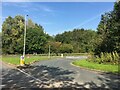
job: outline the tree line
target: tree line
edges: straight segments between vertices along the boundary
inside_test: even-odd
[[[36,23],[35,23],[30,19],[27,20],[27,25],[26,44],[26,53],[32,54],[33,53],[48,53],[50,47],[51,51],[51,53],[57,53],[55,54],[62,53],[89,53],[93,52],[98,55],[102,52],[113,52],[115,51],[119,53],[120,51],[120,2],[116,2],[114,6],[114,7],[113,11],[108,12],[102,15],[101,14],[101,19],[97,29],[97,31],[88,29],[88,30],[82,29],[84,28],[79,29],[75,29],[71,31],[65,31],[65,32],[61,34],[57,34],[55,37],[51,36],[48,34],[46,34],[44,28],[40,25]],[[23,50],[23,46],[24,30],[24,23],[25,21],[23,16],[18,15],[14,17],[9,16],[3,23],[2,26],[2,50],[3,54],[22,54]]]
[[[95,39],[99,36],[97,36],[97,32],[92,30],[77,29],[72,30],[74,31],[70,31],[62,33],[63,34],[58,34],[55,36],[55,40],[66,44],[70,44],[71,45],[73,49],[72,52],[77,53],[83,53],[88,52],[86,53],[93,52],[95,48],[93,47],[96,47],[97,40],[96,42],[97,39]]]

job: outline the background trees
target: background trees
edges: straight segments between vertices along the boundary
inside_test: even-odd
[[[95,44],[97,36],[97,32],[90,30],[79,29],[75,29],[72,31],[64,32],[64,33],[56,35],[55,38],[55,40],[66,44],[70,44],[73,48],[73,50],[72,51],[76,53],[86,52],[90,52],[94,51],[94,47],[96,46],[96,42]]]
[[[120,53],[120,2],[116,2],[114,6],[114,7],[113,11],[108,12],[104,14],[101,16],[101,20],[98,26],[97,31],[89,30],[91,29],[86,30],[82,28],[83,29],[76,29],[69,31],[65,31],[64,33],[60,34],[58,34],[54,37],[50,36],[50,35],[45,33],[45,31],[42,26],[35,23],[30,19],[28,19],[27,24],[27,28],[26,47],[26,53],[35,53],[33,52],[42,53],[48,53],[49,46],[50,44],[51,52],[52,53],[57,53],[55,54],[62,53],[72,53],[70,52],[79,53],[83,53],[87,52],[88,53],[93,52],[98,55],[100,55],[101,52],[112,52],[116,51],[116,52]],[[2,29],[2,50],[4,54],[22,54],[23,50],[23,44],[24,26],[24,17],[23,17],[19,15],[17,16],[14,17],[14,18],[10,16],[3,22]]]
[[[73,51],[73,46],[70,44],[62,44],[59,49],[59,52],[62,53],[72,53]]]
[[[28,19],[27,24],[26,42],[26,53],[30,53],[31,54],[35,52],[36,53],[48,53],[48,49],[50,44],[51,52],[52,53],[56,53],[58,56],[58,53],[69,53],[73,52],[77,53],[84,52],[89,52],[94,51],[94,46],[95,46],[94,42],[96,37],[97,37],[97,33],[95,31],[89,30],[79,29],[75,29],[72,31],[64,32],[63,34],[59,34],[55,36],[55,38],[45,33],[43,28],[42,26],[35,23],[30,19]],[[4,21],[3,25],[2,30],[3,35],[2,38],[3,47],[2,47],[4,55],[5,54],[22,54],[23,50],[23,45],[24,27],[24,17],[20,16],[15,16],[14,18],[10,16]]]

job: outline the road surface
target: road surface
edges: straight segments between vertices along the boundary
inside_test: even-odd
[[[65,88],[63,87],[74,88],[109,88],[114,89],[114,88],[118,89],[118,86],[120,83],[118,75],[115,75],[107,73],[99,73],[97,72],[84,69],[71,65],[71,62],[74,61],[75,57],[74,59],[69,57],[65,58],[61,58],[50,60],[46,60],[38,62],[37,62],[33,64],[28,68],[19,69],[8,67],[7,65],[3,65],[2,74],[2,88],[6,89],[8,88],[12,90],[13,88],[17,89],[34,88],[49,88],[60,87]],[[86,57],[83,57],[82,56],[78,58],[81,60]]]

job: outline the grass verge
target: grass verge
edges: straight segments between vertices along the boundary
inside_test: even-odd
[[[3,55],[2,57],[2,61],[4,61],[4,62],[16,65],[20,65],[20,55]],[[28,57],[25,57],[25,63],[27,64],[37,61],[43,60],[47,60],[52,59],[57,57],[54,57],[48,58],[48,56],[35,56],[31,55],[28,59]]]
[[[86,68],[98,70],[107,72],[116,73],[120,73],[119,68],[118,70],[118,65],[104,64],[98,64],[93,62],[89,62],[86,60],[78,60],[71,63],[77,66],[81,66]]]

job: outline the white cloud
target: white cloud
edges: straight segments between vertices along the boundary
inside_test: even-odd
[[[53,8],[52,10],[51,7],[40,4],[35,4],[35,5],[31,3],[22,3],[16,2],[12,3],[6,2],[8,3],[4,2],[3,5],[4,6],[11,6],[20,7],[26,10],[23,11],[28,12],[31,10],[34,11],[40,11],[41,10],[47,12],[54,12]]]
[[[41,10],[47,12],[54,12],[54,11],[51,7],[40,4],[41,5],[35,5],[37,6],[33,8],[36,10]]]
[[[4,6],[13,6],[17,7],[26,8],[30,6],[32,4],[30,3],[23,3],[15,2],[11,3],[9,2],[5,2],[1,4]]]
[[[47,12],[52,12],[55,11],[47,7],[43,7],[43,10]]]

